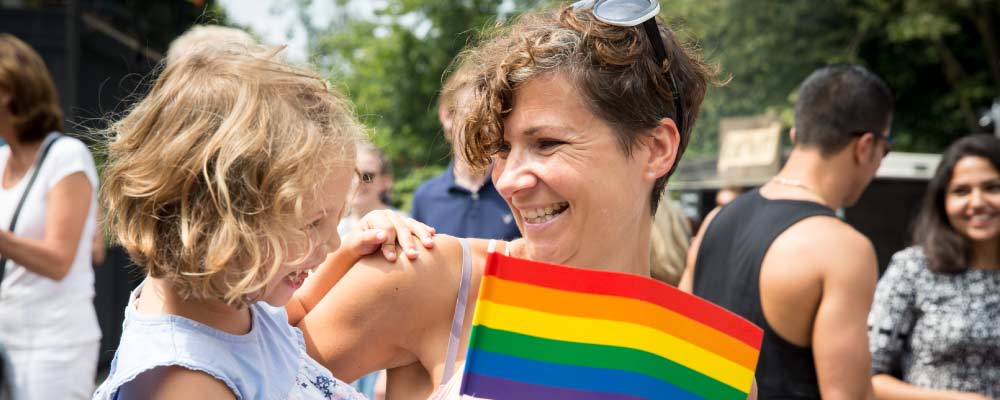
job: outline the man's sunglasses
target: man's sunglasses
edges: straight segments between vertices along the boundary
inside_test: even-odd
[[[578,10],[590,9],[596,19],[611,25],[626,27],[632,27],[642,24],[648,39],[654,51],[655,60],[660,68],[667,58],[663,39],[660,34],[655,18],[660,10],[659,0],[581,0],[572,4],[573,9]],[[674,120],[678,132],[683,132],[682,124],[684,119],[684,113],[680,89],[671,73],[666,72],[665,76],[671,86],[670,91],[674,98],[674,105],[676,113]]]
[[[885,136],[877,134],[871,131],[858,131],[856,132],[852,132],[851,135],[853,137],[861,137],[866,134],[870,133],[878,140],[883,140],[887,143],[883,151],[883,158],[892,151],[895,141],[891,136]]]
[[[364,171],[359,171],[358,173],[361,179],[361,182],[367,184],[373,183],[374,179],[374,178],[378,176],[377,173]]]

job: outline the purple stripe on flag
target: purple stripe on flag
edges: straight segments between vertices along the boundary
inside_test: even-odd
[[[475,388],[474,391],[463,392],[462,394],[483,398],[496,399],[543,400],[642,400],[642,398],[623,394],[577,390],[573,389],[539,385],[471,373],[464,376],[463,388]]]

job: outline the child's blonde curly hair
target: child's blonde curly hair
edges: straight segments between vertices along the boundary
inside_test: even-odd
[[[196,52],[168,63],[146,97],[110,129],[109,157],[101,196],[110,229],[138,265],[146,267],[151,276],[168,280],[183,298],[218,299],[235,306],[244,306],[275,277],[281,265],[299,261],[287,259],[288,240],[305,240],[311,246],[302,205],[333,172],[353,168],[356,144],[364,141],[363,132],[348,103],[315,73],[278,61],[277,52],[251,46],[231,46],[224,49]]]

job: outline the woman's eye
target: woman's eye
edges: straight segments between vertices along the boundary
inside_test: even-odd
[[[985,185],[985,191],[992,193],[995,193],[1000,192],[1000,183],[994,183],[990,184]]]
[[[506,159],[510,152],[511,148],[510,143],[500,143],[495,147],[494,153],[498,158],[502,159]]]
[[[963,187],[959,187],[951,189],[950,193],[956,195],[965,195],[969,193],[970,192],[969,188]]]
[[[565,144],[565,142],[557,140],[551,140],[545,139],[547,140],[540,140],[538,143],[539,148],[544,149],[542,150],[551,149],[560,145]]]

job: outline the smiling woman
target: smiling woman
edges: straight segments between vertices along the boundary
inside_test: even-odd
[[[563,74],[553,73],[526,82],[514,94],[515,107],[505,120],[505,134],[493,168],[493,178],[498,191],[511,207],[525,240],[520,242],[519,256],[540,261],[600,269],[612,268],[641,275],[649,275],[648,263],[638,259],[649,255],[631,246],[594,246],[608,237],[645,237],[648,243],[651,215],[635,211],[649,209],[650,196],[655,180],[671,167],[678,145],[677,135],[665,127],[648,138],[642,138],[630,156],[619,150],[613,128],[587,109],[576,89]],[[616,182],[613,190],[605,190],[611,182]],[[553,103],[554,98],[566,100]]]
[[[668,29],[652,20],[651,27],[613,25],[595,17],[593,8],[564,5],[557,10],[539,10],[525,14],[511,24],[486,33],[481,44],[463,54],[459,68],[472,77],[470,110],[453,133],[462,139],[461,157],[482,168],[493,162],[492,181],[509,206],[524,237],[509,243],[440,237],[434,250],[421,253],[418,259],[391,264],[377,256],[361,260],[334,286],[332,281],[307,281],[302,291],[326,294],[315,304],[305,304],[310,311],[300,322],[311,354],[348,382],[375,369],[389,368],[387,392],[392,399],[457,398],[460,368],[471,327],[471,316],[486,257],[494,249],[521,258],[650,276],[649,241],[653,213],[669,176],[683,152],[707,87],[712,83],[713,72],[692,49],[684,47]],[[598,2],[598,9],[615,9],[620,1]],[[320,268],[343,268],[329,263]]]
[[[944,398],[967,399],[1000,398],[1000,348],[996,345],[1000,340],[1000,266],[1000,139],[986,135],[975,135],[961,139],[948,148],[929,186],[917,223],[914,246],[896,254],[878,285],[869,321],[869,331],[874,376],[872,380],[876,395],[881,399]]]

